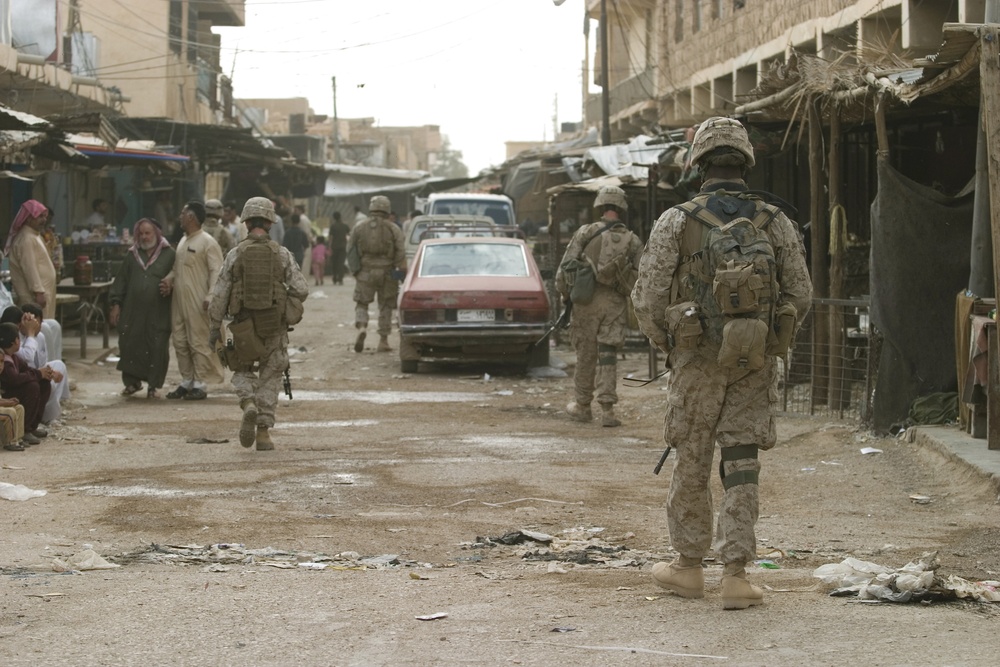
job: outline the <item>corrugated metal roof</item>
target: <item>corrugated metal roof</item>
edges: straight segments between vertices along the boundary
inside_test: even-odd
[[[51,124],[45,119],[0,105],[0,130],[37,130],[51,127]]]

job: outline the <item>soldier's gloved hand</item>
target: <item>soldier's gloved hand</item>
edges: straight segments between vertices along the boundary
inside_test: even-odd
[[[221,337],[221,332],[219,328],[214,328],[210,330],[209,339],[209,346],[214,349],[217,342]]]

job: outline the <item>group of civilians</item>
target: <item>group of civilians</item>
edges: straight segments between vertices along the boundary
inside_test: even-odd
[[[22,451],[27,447],[39,444],[49,433],[45,425],[61,417],[61,402],[69,398],[69,381],[65,365],[61,360],[61,329],[55,319],[57,271],[42,235],[49,220],[49,209],[40,202],[31,199],[21,206],[13,222],[3,251],[9,259],[12,285],[20,307],[15,305],[14,296],[0,285],[0,348],[3,352],[3,365],[0,374],[0,442],[6,451]]]
[[[246,237],[233,203],[211,199],[185,203],[177,222],[183,234],[173,247],[159,221],[145,217],[134,224],[131,245],[108,292],[109,322],[119,330],[119,354],[117,369],[122,373],[122,396],[131,396],[145,389],[146,398],[160,398],[169,365],[169,346],[172,340],[181,382],[164,396],[168,399],[201,400],[208,397],[208,384],[221,383],[225,377],[217,352],[209,344],[208,303],[226,253]],[[60,403],[70,397],[68,374],[61,358],[62,332],[55,317],[58,270],[43,237],[52,211],[33,198],[20,206],[3,249],[9,261],[13,294],[0,287],[0,348],[5,352],[0,378],[0,442],[7,451],[19,451],[36,444],[47,435],[47,425],[60,417]],[[297,205],[286,230],[302,229],[302,248],[295,256],[306,275],[311,266],[316,285],[322,284],[327,264],[332,259],[334,283],[341,285],[348,227],[336,216],[326,239],[313,233],[303,206]]]

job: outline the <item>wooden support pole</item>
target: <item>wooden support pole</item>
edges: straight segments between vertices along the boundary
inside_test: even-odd
[[[841,148],[842,144],[840,110],[834,105],[831,109],[828,160],[828,171],[830,219],[830,274],[829,293],[831,299],[844,299],[844,264],[847,241],[846,219],[841,202]],[[849,402],[850,384],[846,385],[849,395],[845,395],[844,371],[846,362],[845,333],[845,314],[842,306],[835,306],[830,310],[829,333],[830,357],[830,387],[828,405],[831,410],[841,413]]]
[[[1000,26],[990,23],[980,28],[981,59],[980,63],[981,109],[986,145],[989,176],[990,225],[992,241],[994,294],[1000,296],[1000,280],[997,269],[1000,265],[1000,116],[998,112],[1000,101],[1000,36]],[[988,415],[988,448],[1000,449],[1000,428],[1000,389],[992,373],[987,389]],[[993,358],[998,346],[994,343],[989,351],[991,367],[1000,366],[1000,361]],[[996,329],[992,336],[996,339]]]
[[[817,100],[809,100],[808,107],[809,164],[810,174],[810,265],[814,296],[820,298],[829,297],[829,279],[827,259],[828,243],[827,209],[823,184],[824,166],[822,121]],[[829,327],[828,310],[824,308],[813,308],[813,334],[812,405],[820,405],[827,402],[829,379]]]

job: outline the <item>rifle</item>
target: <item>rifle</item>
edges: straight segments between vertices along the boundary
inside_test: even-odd
[[[655,475],[658,475],[668,456],[672,448],[668,445],[659,460],[653,471]]]
[[[535,342],[533,346],[537,346],[548,339],[549,335],[557,329],[564,329],[569,326],[573,305],[572,301],[568,299],[564,301],[565,306],[563,311],[560,316],[556,321],[545,333],[542,337]]]
[[[284,372],[283,386],[284,392],[287,396],[289,400],[292,400],[292,388],[289,369],[291,368],[287,366]]]

